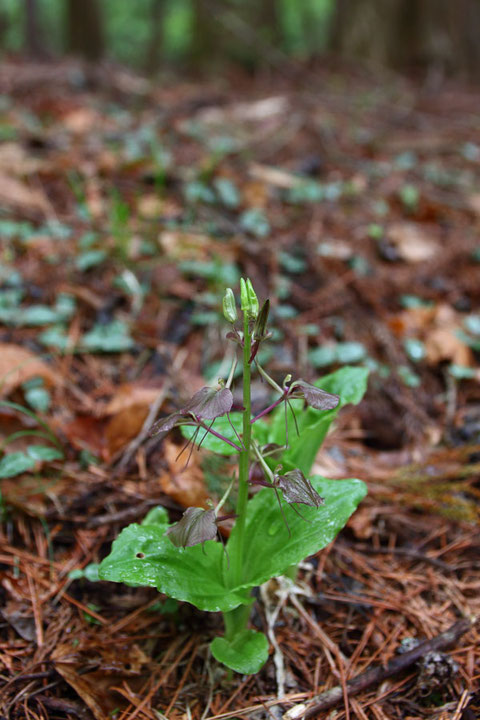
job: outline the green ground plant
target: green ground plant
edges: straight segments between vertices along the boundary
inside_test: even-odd
[[[217,387],[203,387],[179,410],[157,422],[151,433],[164,435],[175,427],[181,427],[191,453],[195,444],[217,453],[238,456],[238,469],[220,502],[207,508],[189,507],[179,522],[170,524],[165,508],[153,508],[141,524],[128,525],[113,543],[112,550],[99,566],[100,579],[140,586],[152,586],[172,598],[191,603],[201,610],[223,613],[225,635],[214,639],[210,646],[213,656],[227,667],[244,674],[256,673],[268,658],[268,641],[264,634],[247,627],[253,601],[252,589],[274,577],[290,572],[291,568],[332,541],[366,494],[365,484],[358,479],[333,480],[310,474],[320,446],[340,408],[348,403],[359,403],[366,389],[368,369],[357,367],[344,367],[312,384],[288,375],[280,386],[258,362],[258,349],[268,338],[269,299],[260,307],[251,282],[241,279],[242,327],[237,328],[237,308],[233,291],[228,288],[223,301],[223,313],[232,328],[227,336],[236,346],[242,365],[242,405],[236,409],[232,389],[237,362],[235,357],[228,378],[220,380]],[[253,370],[257,372],[277,395],[275,401],[256,415],[252,415],[251,380]],[[225,547],[218,540],[218,525],[233,518],[235,522]],[[235,484],[236,502],[234,512],[221,513]]]

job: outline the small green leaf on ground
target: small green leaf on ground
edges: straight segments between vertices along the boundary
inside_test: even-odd
[[[16,452],[5,455],[0,461],[0,478],[5,478],[14,477],[33,468],[35,464],[35,460],[33,458],[22,452]]]
[[[224,638],[220,637],[215,638],[210,645],[212,653],[216,660],[239,673],[246,674],[253,674],[259,671],[268,658],[268,641],[264,634],[256,631],[247,629],[239,633],[230,641]]]

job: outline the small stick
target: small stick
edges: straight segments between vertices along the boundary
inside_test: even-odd
[[[446,649],[453,644],[474,625],[475,619],[464,618],[452,625],[449,629],[432,639],[424,641],[412,650],[396,657],[384,666],[376,666],[357,676],[347,683],[347,695],[355,695],[364,690],[380,683],[387,678],[410,667],[428,652]],[[344,691],[341,686],[337,686],[317,696],[315,705],[310,706],[303,715],[304,720],[309,720],[324,711],[333,707],[344,699]]]

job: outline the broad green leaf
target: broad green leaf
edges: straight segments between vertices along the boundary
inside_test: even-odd
[[[36,461],[51,461],[59,459],[63,459],[63,453],[57,449],[52,447],[36,445],[32,445],[27,448],[27,452],[28,456],[32,458]]]
[[[260,446],[265,445],[269,442],[270,425],[262,418],[255,422],[252,426],[252,433],[254,438]]]
[[[281,456],[279,461],[283,466],[284,470],[300,469],[305,475],[309,474],[318,452],[323,442],[338,411],[336,409],[323,412],[319,418],[317,410],[317,420],[309,425],[304,422],[298,422],[300,434],[297,436],[295,427],[292,421],[289,412],[289,447]],[[302,418],[303,421],[308,418]],[[297,418],[300,419],[297,413]]]
[[[35,464],[35,460],[22,452],[15,452],[5,455],[0,461],[0,478],[6,478],[13,477],[33,468]]]
[[[201,447],[222,455],[229,456],[238,453],[235,449],[220,439],[208,432],[202,443]],[[216,431],[237,445],[240,444],[238,439],[227,417],[223,416],[216,419],[212,427]],[[230,420],[240,436],[242,431],[243,415],[238,412],[234,412],[230,414]],[[182,434],[189,439],[193,436],[197,428],[193,426],[183,425],[181,429]],[[195,441],[199,443],[206,431],[200,428]]]
[[[280,575],[291,565],[296,564],[329,544],[345,524],[367,492],[365,484],[358,479],[332,480],[314,476],[311,480],[313,487],[325,500],[325,504],[318,508],[302,506],[301,511],[304,518],[300,517],[289,504],[281,499],[283,511],[290,527],[291,535],[289,534],[273,491],[267,488],[261,490],[248,503],[245,531],[245,543],[243,557],[244,581],[241,587],[250,588],[261,584],[272,577]],[[238,532],[236,525],[226,547],[231,558],[235,555]],[[228,572],[225,572],[226,581],[228,584]]]
[[[169,524],[169,520],[167,510],[162,506],[156,506],[149,511],[140,525],[156,525],[163,528],[165,532]]]
[[[265,663],[268,658],[268,640],[264,634],[253,630],[246,629],[239,633],[230,641],[222,637],[218,637],[213,640],[210,646],[212,653],[216,660],[239,673],[246,674],[253,674],[259,671]]]
[[[201,610],[226,612],[241,604],[249,602],[248,592],[242,589],[227,589],[223,582],[222,567],[227,564],[222,544],[214,541],[205,542],[203,546],[176,548],[165,535],[165,524],[142,525],[132,524],[123,530],[113,544],[111,553],[100,563],[99,574],[100,579],[140,586],[151,586],[175,599],[192,603]]]
[[[362,400],[367,388],[368,376],[369,372],[367,368],[350,366],[346,366],[317,380],[314,384],[326,391],[340,396],[340,401],[339,408],[349,404],[357,404]]]

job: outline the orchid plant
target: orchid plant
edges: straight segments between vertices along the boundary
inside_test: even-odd
[[[163,435],[179,426],[191,451],[195,444],[224,455],[235,455],[238,459],[238,469],[224,495],[216,506],[187,508],[179,522],[170,524],[165,508],[153,508],[141,524],[132,524],[122,531],[98,570],[101,579],[138,586],[153,586],[170,597],[191,603],[201,610],[223,613],[225,634],[214,639],[210,647],[217,660],[235,671],[246,674],[258,672],[268,658],[268,641],[264,634],[248,627],[253,599],[252,589],[288,570],[332,541],[366,494],[365,484],[358,479],[330,480],[310,473],[320,445],[339,409],[347,403],[359,403],[366,389],[367,369],[347,366],[313,384],[287,375],[280,386],[261,365],[257,354],[262,343],[268,340],[269,299],[260,307],[250,280],[241,279],[242,327],[238,327],[238,314],[233,290],[228,289],[223,300],[223,312],[232,329],[226,336],[235,344],[242,361],[242,402],[236,410],[232,390],[238,358],[234,359],[228,378],[220,380],[217,387],[203,387],[177,411],[159,420],[151,433]],[[278,397],[257,415],[252,415],[251,378],[255,369]],[[225,547],[218,540],[218,525],[233,518],[235,522]],[[236,511],[222,516],[221,511],[236,483]]]

